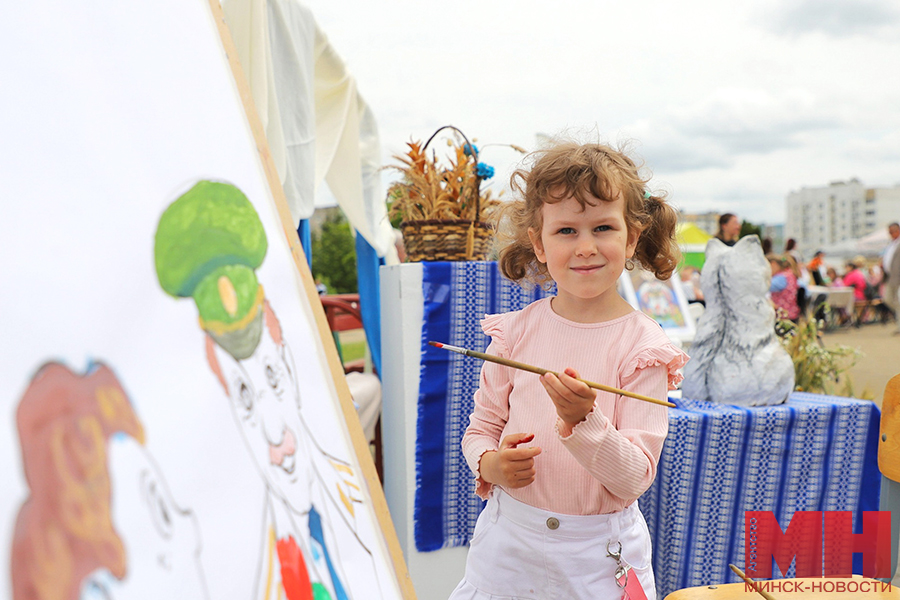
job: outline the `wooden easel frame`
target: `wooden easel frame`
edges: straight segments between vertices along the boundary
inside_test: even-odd
[[[897,570],[898,556],[900,552],[900,373],[891,378],[886,385],[882,401],[880,427],[878,443],[878,463],[882,478],[880,510],[888,510],[892,512],[891,538],[892,546],[892,570],[895,585],[900,579],[900,570]]]
[[[416,596],[380,482],[345,379],[344,370],[333,342],[330,330],[306,258],[290,213],[285,195],[271,155],[264,129],[257,113],[250,89],[238,59],[238,54],[218,0],[207,0],[241,99],[275,205],[308,301],[314,315],[319,336],[323,343],[328,364],[338,395],[343,416],[363,475],[376,517],[385,541],[402,597],[406,600],[416,600]]]

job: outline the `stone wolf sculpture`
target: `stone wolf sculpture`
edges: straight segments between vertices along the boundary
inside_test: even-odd
[[[766,295],[770,285],[771,275],[770,267],[762,252],[758,236],[746,236],[731,248],[714,238],[707,245],[705,262],[701,276],[701,287],[706,300],[706,309],[698,321],[697,333],[690,349],[691,358],[684,370],[683,394],[686,398],[745,406],[773,405],[785,402],[794,387],[795,377],[792,359],[775,336],[775,310]]]

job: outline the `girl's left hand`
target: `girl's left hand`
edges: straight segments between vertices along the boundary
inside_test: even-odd
[[[587,416],[593,409],[596,393],[593,389],[577,379],[579,375],[574,369],[568,368],[558,377],[551,373],[547,373],[540,377],[541,382],[555,406],[558,416],[570,429],[579,423],[585,420]]]

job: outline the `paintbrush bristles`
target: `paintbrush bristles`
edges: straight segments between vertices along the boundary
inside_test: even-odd
[[[551,373],[558,377],[559,373],[551,370],[492,355],[466,349],[437,342],[429,341],[430,345],[440,348],[453,351],[468,356],[541,375]],[[582,379],[575,378],[592,388],[652,403],[670,407],[676,407],[672,403],[632,392]]]
[[[440,343],[436,342],[429,342],[430,345],[465,355],[467,355],[470,351],[464,348],[459,347],[447,344]]]

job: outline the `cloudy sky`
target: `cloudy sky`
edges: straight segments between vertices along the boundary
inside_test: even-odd
[[[482,145],[505,142],[533,148],[538,133],[572,132],[614,142],[630,140],[653,174],[652,187],[667,189],[674,204],[688,211],[729,211],[755,222],[783,222],[785,195],[792,190],[857,177],[868,186],[900,185],[900,4],[894,0],[767,0],[745,3],[710,0],[555,1],[463,0],[448,2],[345,0],[306,0],[321,26],[358,81],[360,91],[377,115],[386,161],[410,139],[426,139],[439,125],[456,124]],[[504,186],[518,155],[502,147],[485,147],[481,158],[497,168],[495,187]]]

